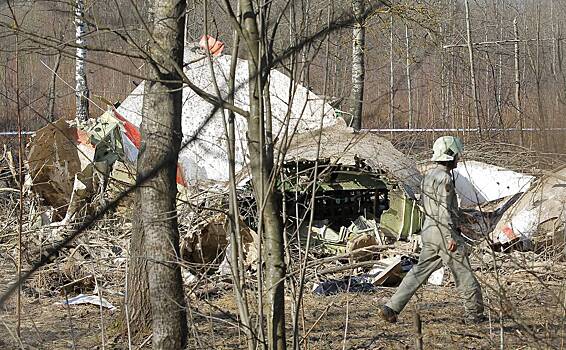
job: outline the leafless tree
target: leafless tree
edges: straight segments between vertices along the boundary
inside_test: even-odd
[[[474,110],[474,113],[476,121],[476,125],[481,136],[482,125],[477,87],[476,80],[476,76],[474,54],[473,43],[472,39],[471,26],[470,12],[469,7],[469,1],[465,0],[466,16],[466,25],[467,41],[469,58],[469,62],[470,78],[472,94]]]
[[[151,307],[153,339],[153,349],[180,349],[185,345],[187,333],[187,322],[183,289],[179,260],[179,235],[176,211],[176,181],[178,154],[181,145],[182,79],[184,44],[185,12],[186,2],[182,0],[154,0],[150,7],[150,38],[148,63],[150,67],[148,74],[149,78],[145,83],[141,132],[144,144],[138,158],[138,177],[146,177],[161,161],[166,161],[166,165],[158,172],[147,180],[144,186],[140,188],[138,197],[143,234],[139,232],[132,240],[132,253],[136,254],[141,242],[142,259],[137,258],[131,261],[142,265],[131,272],[142,273],[147,272],[148,291],[137,291],[137,293],[148,293]],[[129,304],[129,310],[135,309],[141,318],[146,312],[145,305]],[[131,293],[135,293],[133,288],[143,286],[145,276],[140,275],[136,284],[133,280],[129,285]],[[133,302],[142,302],[145,298],[141,297]]]
[[[248,59],[250,112],[248,120],[248,144],[250,155],[250,168],[254,186],[255,196],[258,202],[259,214],[259,225],[258,229],[265,242],[265,273],[266,289],[268,297],[268,328],[267,339],[271,349],[286,349],[285,327],[284,284],[286,267],[284,258],[283,243],[283,232],[280,214],[280,204],[273,187],[273,166],[274,162],[273,145],[267,144],[266,133],[266,122],[270,115],[265,113],[262,107],[265,100],[264,90],[266,74],[268,68],[264,66],[266,50],[264,38],[260,37],[258,26],[258,15],[265,15],[265,8],[259,10],[251,0],[240,0],[240,7],[242,15],[242,34],[250,59]]]
[[[353,119],[352,123],[352,127],[357,130],[361,129],[362,121],[364,92],[365,68],[365,20],[363,16],[364,10],[364,0],[352,0],[352,8],[353,12],[356,17],[356,23],[354,24],[352,45],[352,61],[351,65],[352,75],[351,114]]]
[[[75,9],[76,42],[77,47],[76,50],[76,70],[75,74],[76,86],[75,92],[76,96],[76,118],[83,121],[89,118],[89,91],[87,82],[86,65],[85,59],[86,57],[87,51],[85,47],[86,23],[84,19],[84,13],[85,7],[84,0],[76,0]]]

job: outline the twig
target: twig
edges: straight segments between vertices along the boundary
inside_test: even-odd
[[[70,331],[71,335],[72,347],[73,350],[76,350],[76,346],[74,330],[72,321],[71,316],[71,314],[69,302],[67,293],[64,289],[64,294],[66,302],[67,316],[68,316]]]
[[[320,315],[310,328],[309,328],[305,334],[302,338],[300,344],[302,344],[308,337],[311,332],[328,311],[334,304],[336,302],[332,301],[325,309]]]
[[[95,284],[95,285],[100,302],[99,308],[100,312],[101,332],[101,340],[102,350],[106,349],[105,348],[105,330],[103,312],[103,302],[101,289],[99,286],[98,281],[95,275],[93,273]]]
[[[345,350],[346,348],[346,343],[348,330],[349,318],[349,305],[350,299],[347,299],[346,306],[346,315],[344,331],[343,342],[342,350]],[[351,278],[350,278],[349,278],[347,290],[347,292],[349,292],[351,283]],[[351,273],[350,276],[351,277]]]
[[[328,268],[320,271],[316,271],[312,273],[312,274],[308,276],[307,280],[309,280],[315,276],[313,275],[321,275],[335,273],[347,270],[351,270],[360,267],[367,266],[371,266],[379,262],[379,260],[371,260],[369,261],[361,262],[339,266]]]
[[[561,326],[561,343],[560,348],[561,350],[564,348],[565,334],[565,329],[564,325],[566,318],[566,294],[563,289],[564,298],[563,301],[562,309],[563,307]]]
[[[6,323],[2,321],[2,323],[7,330],[10,335],[19,345],[22,350],[24,350],[24,348],[20,338],[14,335],[10,329],[6,324]]]
[[[151,339],[153,335],[153,333],[149,335],[136,349],[137,350],[142,349]]]
[[[7,188],[0,188],[0,192],[14,192],[18,193],[20,192],[19,189]]]
[[[487,289],[486,288],[485,293],[488,307],[487,308],[488,313],[489,331],[490,337],[493,337],[493,323],[491,309],[492,311],[489,295],[489,290]]]
[[[415,349],[418,350],[423,350],[423,343],[422,324],[421,319],[419,311],[415,308],[414,315],[413,313],[414,319],[413,318],[414,324],[414,326],[416,335],[415,340]]]
[[[20,104],[19,73],[19,36],[15,36],[16,44],[15,42],[16,47],[15,52],[16,58],[15,62],[16,68],[16,103],[17,113],[18,135],[18,172],[19,176],[18,187],[19,191],[18,226],[18,251],[17,274],[19,280],[21,278],[22,264],[22,232],[23,210],[23,168],[22,159],[24,155],[22,147],[22,125]],[[17,315],[16,332],[17,337],[20,338],[21,318],[21,299],[22,287],[21,283],[18,287],[18,291],[16,303],[16,311]],[[17,24],[16,17],[13,21]]]

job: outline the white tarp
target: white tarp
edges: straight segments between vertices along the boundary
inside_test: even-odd
[[[535,177],[516,172],[500,167],[476,161],[459,162],[457,169],[454,170],[455,185],[461,206],[471,206],[488,202],[503,198],[527,191]]]
[[[220,111],[210,118],[214,107],[198,96],[187,86],[183,90],[183,104],[182,127],[185,142],[196,137],[196,141],[191,143],[181,152],[179,161],[183,167],[185,179],[189,184],[203,180],[228,181],[228,165],[224,122]],[[321,119],[324,113],[324,127],[336,123],[333,108],[303,86],[293,84],[287,76],[276,70],[272,70],[270,76],[270,88],[271,108],[273,116],[273,130],[274,138],[283,133],[286,126],[291,134],[297,125],[297,132],[303,132],[319,128]],[[216,95],[208,58],[188,47],[185,51],[185,62],[192,62],[184,69],[188,79],[200,88],[211,94]],[[144,86],[143,81],[123,102],[117,111],[129,121],[139,127],[141,122]],[[248,79],[248,61],[238,58],[236,73],[235,105],[245,110],[249,110]],[[236,172],[244,166],[247,153],[246,133],[247,125],[245,118],[236,115]],[[212,58],[217,83],[223,97],[227,97],[229,72],[232,57],[227,55]]]

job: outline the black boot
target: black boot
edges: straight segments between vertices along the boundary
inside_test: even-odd
[[[384,305],[380,307],[379,312],[380,317],[384,320],[390,323],[396,323],[397,321],[397,312],[396,312],[387,306]]]

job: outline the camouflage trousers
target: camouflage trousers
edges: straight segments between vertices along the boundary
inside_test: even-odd
[[[450,269],[454,278],[456,286],[459,291],[465,307],[468,316],[478,316],[483,314],[484,309],[481,288],[471,269],[467,252],[467,248],[463,242],[459,242],[457,251],[453,252],[448,251],[446,247],[447,244],[439,231],[432,229],[424,229],[421,235],[423,241],[423,245],[418,264],[412,267],[400,284],[395,293],[386,305],[393,310],[400,313],[420,286],[426,281],[433,272],[440,268],[443,264]]]

